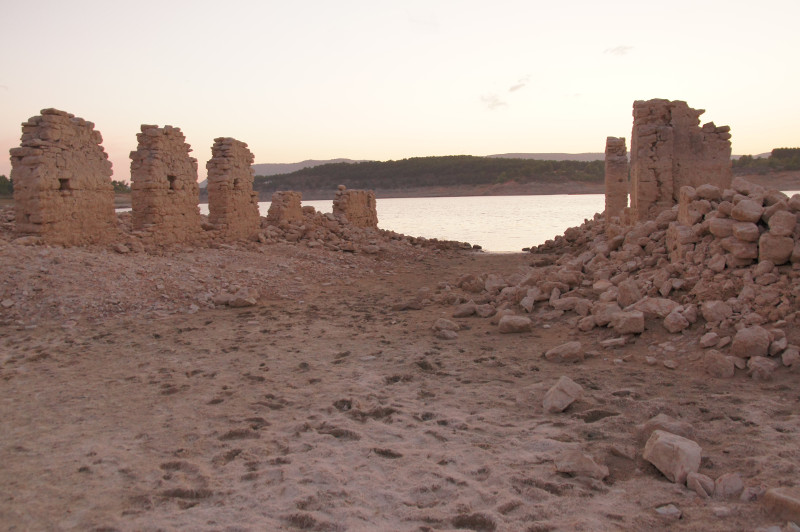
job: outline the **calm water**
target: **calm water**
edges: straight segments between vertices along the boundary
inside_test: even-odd
[[[408,235],[462,241],[480,245],[488,252],[516,252],[523,248],[537,245],[564,232],[569,227],[579,225],[604,209],[604,195],[600,194],[585,195],[548,195],[412,198],[377,199],[379,227]],[[327,213],[332,211],[332,201],[302,201],[303,206],[312,206],[319,212]],[[260,202],[259,207],[261,215],[266,216],[271,202]],[[201,204],[201,213],[208,214],[208,204]]]

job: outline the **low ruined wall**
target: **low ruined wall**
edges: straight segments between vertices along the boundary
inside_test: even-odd
[[[628,204],[628,163],[625,138],[608,137],[606,142],[605,157],[605,209],[606,221],[615,218],[622,218],[624,211]]]
[[[208,186],[209,222],[224,236],[230,238],[256,238],[260,225],[258,206],[258,193],[253,191],[254,174],[251,166],[255,159],[245,143],[231,138],[216,138],[212,150],[212,158],[206,164],[208,175]]]
[[[278,191],[273,193],[271,200],[271,204],[267,215],[267,219],[269,223],[278,224],[292,222],[299,222],[303,220],[303,215],[301,203],[302,199],[302,193],[294,191]]]
[[[684,186],[697,187],[704,184],[710,184],[722,189],[728,188],[731,182],[730,147],[730,128],[726,126],[718,127],[711,122],[700,127],[699,117],[704,111],[690,108],[684,101],[654,100],[634,102],[633,111],[634,122],[631,140],[631,213],[634,220],[653,219],[659,212],[670,208],[678,202],[680,188]]]
[[[112,166],[102,146],[102,135],[94,129],[94,124],[71,114],[54,109],[43,109],[40,114],[22,124],[21,146],[10,150],[14,191],[16,227],[18,232],[41,236],[46,243],[75,245],[110,241],[117,233],[113,188],[111,184]]]
[[[155,243],[170,243],[191,241],[197,238],[201,231],[199,205],[199,189],[197,181],[197,160],[189,155],[191,148],[179,128],[169,126],[141,125],[141,133],[137,134],[138,148],[131,155],[132,222],[134,229],[147,232]]]
[[[338,218],[344,218],[352,225],[358,227],[371,227],[376,228],[378,224],[376,200],[374,191],[354,190],[347,190],[344,185],[340,185],[333,201],[333,214]]]

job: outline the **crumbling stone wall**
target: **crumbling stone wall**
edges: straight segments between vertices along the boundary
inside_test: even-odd
[[[358,227],[370,227],[377,228],[378,223],[376,201],[375,195],[374,191],[354,190],[347,190],[344,185],[340,185],[333,201],[333,213],[335,217],[345,219],[352,225]]]
[[[18,232],[41,236],[46,243],[76,245],[109,241],[118,233],[114,205],[114,194],[111,182],[112,166],[102,146],[102,135],[94,129],[94,124],[67,112],[54,109],[43,109],[40,116],[32,117],[22,125],[21,146],[10,150],[14,191],[16,227]]]
[[[712,122],[700,127],[699,117],[705,111],[689,108],[686,102],[655,99],[634,102],[633,111],[634,120],[631,144],[631,213],[634,220],[653,219],[658,213],[675,205],[678,201],[680,188],[684,186],[698,187],[703,184],[711,184],[722,189],[729,188],[731,181],[730,156],[731,152],[729,126],[716,127]]]
[[[628,203],[628,163],[625,138],[608,137],[606,142],[605,157],[605,215],[607,220],[614,218],[621,218]]]
[[[270,209],[268,210],[267,219],[269,223],[278,224],[289,222],[301,222],[303,219],[303,213],[301,204],[302,196],[302,192],[290,191],[277,191],[272,194]]]
[[[258,193],[253,191],[254,173],[251,166],[255,160],[246,143],[227,137],[216,138],[212,150],[212,158],[207,162],[208,182],[209,222],[227,238],[256,238],[260,225],[260,217],[258,207]]]
[[[141,125],[141,133],[137,133],[138,149],[131,153],[132,224],[135,230],[146,231],[152,238],[154,243],[160,244],[193,241],[201,232],[199,205],[199,189],[197,181],[197,160],[189,155],[191,148],[179,128],[169,126]]]

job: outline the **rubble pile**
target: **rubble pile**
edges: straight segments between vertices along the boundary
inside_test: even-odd
[[[732,376],[735,368],[748,368],[752,378],[766,378],[781,365],[800,368],[798,338],[792,338],[790,325],[800,318],[800,227],[795,223],[800,210],[800,195],[790,197],[737,178],[730,189],[721,190],[713,185],[682,188],[680,204],[661,212],[656,219],[625,226],[607,223],[601,214],[532,250],[531,270],[505,278],[491,273],[465,275],[447,284],[442,301],[459,306],[453,311],[461,316],[474,314],[479,306],[489,305],[493,311],[482,315],[507,314],[529,316],[535,326],[560,318],[578,331],[609,330],[608,346],[623,345],[635,336],[652,330],[693,337],[699,349],[705,349],[706,371],[713,376]],[[463,309],[475,307],[471,314]]]

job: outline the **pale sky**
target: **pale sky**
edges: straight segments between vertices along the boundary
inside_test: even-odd
[[[782,146],[800,146],[800,70],[799,0],[555,1],[524,0],[290,0],[236,1],[1,0],[3,24],[0,38],[0,149],[0,174],[9,175],[8,149],[19,145],[20,123],[51,106],[95,122],[114,167],[114,179],[129,180],[130,158],[141,123],[180,126],[198,159],[200,181],[206,177],[205,164],[215,137],[230,136],[248,143],[257,163],[337,158],[387,160],[418,156],[523,152],[603,152],[607,135],[630,137],[633,100],[660,98],[687,101],[690,106],[707,110],[700,120],[732,127],[734,154],[757,154]]]

